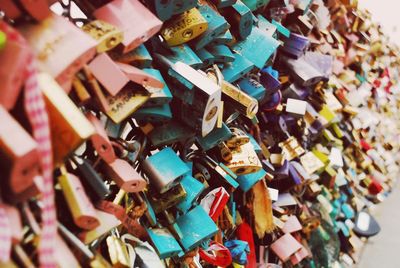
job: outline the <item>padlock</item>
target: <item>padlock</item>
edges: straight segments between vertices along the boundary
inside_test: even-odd
[[[320,71],[316,69],[305,61],[303,58],[300,58],[296,60],[290,59],[288,59],[284,61],[286,65],[289,69],[292,75],[298,84],[305,87],[309,87],[314,85],[326,79]]]
[[[235,60],[234,61],[224,65],[224,66],[221,70],[225,81],[232,83],[238,80],[242,77],[246,75],[248,73],[254,68],[254,64],[249,60],[240,54],[238,53],[234,53]]]
[[[164,85],[162,89],[161,90],[157,89],[159,88],[153,89],[149,86],[145,87],[150,93],[150,98],[144,105],[144,107],[148,107],[159,106],[164,105],[168,103],[172,100],[172,95],[170,90],[159,70],[155,69],[148,68],[142,70],[160,81]]]
[[[29,188],[32,184],[35,176],[39,175],[40,169],[40,163],[39,154],[36,142],[14,118],[0,104],[0,117],[4,125],[1,129],[0,134],[0,158],[1,160],[0,165],[3,175],[8,181],[8,183],[14,193],[20,193]]]
[[[172,207],[174,207],[178,204],[184,200],[187,195],[186,191],[180,183],[177,184],[177,185],[171,188],[167,191],[161,194],[156,192],[151,194],[151,197],[148,198],[151,203],[155,213],[158,214],[163,213],[161,212],[166,211]],[[185,177],[186,175],[182,176]]]
[[[108,52],[109,56],[115,61],[123,63],[130,64],[139,68],[150,68],[152,63],[152,57],[144,44],[141,44],[140,46],[133,50],[127,53],[123,54],[122,54],[117,51],[112,51]]]
[[[79,227],[86,230],[91,230],[99,226],[100,224],[99,220],[96,218],[97,216],[93,205],[86,194],[84,189],[78,177],[66,171],[65,167],[61,167],[61,174],[58,179],[60,185],[69,209],[72,215],[75,224]]]
[[[137,0],[115,0],[94,11],[93,14],[97,19],[110,23],[120,29],[123,33],[124,37],[122,42],[123,48],[123,53],[126,53],[136,48],[145,42],[159,31],[163,23]],[[135,24],[135,28],[131,26]]]
[[[19,18],[22,14],[22,12],[18,6],[11,0],[5,0],[0,3],[0,8],[7,16],[9,18],[14,20]]]
[[[154,186],[157,191],[161,193],[165,193],[169,189],[175,185],[179,183],[183,175],[190,171],[190,170],[182,160],[176,154],[170,147],[166,147],[166,148],[147,158],[142,162],[142,168],[146,175],[149,179],[152,187]],[[166,173],[164,172],[169,171]]]
[[[93,114],[89,112],[90,113],[86,113],[86,116],[90,122],[91,122],[95,129],[96,133],[91,136],[90,139],[92,143],[94,148],[98,154],[104,161],[108,163],[112,163],[116,159],[116,155],[114,151],[110,140],[109,139],[105,129],[104,129],[102,124],[100,120],[93,115]]]
[[[171,120],[172,118],[172,113],[169,104],[163,104],[165,105],[151,107],[147,107],[141,108],[135,112],[132,116],[134,118],[140,122],[157,123],[165,123]]]
[[[115,267],[131,267],[131,260],[128,251],[127,245],[123,243],[123,241],[118,237],[114,234],[112,234],[106,238],[107,247],[111,262],[114,268]]]
[[[266,88],[259,82],[255,79],[247,77],[245,77],[238,82],[238,87],[247,94],[255,99],[259,102],[266,96]]]
[[[253,173],[251,173],[243,175],[239,175],[237,179],[239,186],[242,190],[243,192],[247,192],[248,191],[259,181],[263,179],[267,174],[267,172],[263,169],[261,168],[260,170]]]
[[[156,56],[162,60],[169,69],[168,71],[171,76],[177,79],[176,81],[185,81],[184,83],[193,89],[188,93],[185,86],[181,86],[181,89],[177,88],[171,88],[173,95],[180,99],[185,103],[181,103],[177,98],[178,105],[181,104],[181,107],[174,106],[173,109],[177,107],[176,114],[180,115],[181,120],[199,132],[203,137],[210,133],[215,126],[218,116],[218,111],[221,98],[221,88],[209,78],[185,64],[180,62],[173,64],[160,55]],[[190,95],[182,96],[181,93]],[[193,103],[195,99],[197,103]],[[194,120],[195,117],[198,120]]]
[[[207,151],[218,145],[220,143],[229,139],[232,135],[232,131],[223,123],[221,128],[214,128],[214,130],[210,132],[207,136],[203,137],[196,137],[199,144],[201,148],[205,151]]]
[[[206,68],[214,64],[214,56],[209,51],[204,48],[203,48],[201,49],[200,49],[195,52],[196,54],[202,62],[201,66],[199,67],[202,69]]]
[[[297,139],[293,136],[292,136],[283,142],[279,143],[279,147],[283,148],[282,149],[283,154],[285,155],[286,159],[290,161],[291,160],[295,158],[299,157],[305,153],[305,151],[299,143]]]
[[[226,141],[226,145],[230,148],[232,149],[236,149],[243,145],[250,142],[250,138],[247,134],[246,132],[239,128],[233,127],[231,128],[230,129],[232,134],[230,139]]]
[[[263,6],[267,5],[270,1],[268,0],[243,0],[242,2],[246,5],[247,5],[250,10],[253,11],[254,11],[262,7]]]
[[[115,96],[107,96],[107,101],[110,105],[110,110],[105,113],[114,123],[119,124],[133,114],[137,110],[146,103],[146,101],[150,98],[149,93],[144,90],[134,90],[129,85],[124,88]]]
[[[286,112],[293,114],[303,116],[301,115],[305,115],[306,111],[307,103],[308,102],[296,99],[288,98],[287,101],[285,109]]]
[[[182,248],[176,240],[172,235],[168,229],[164,228],[146,228],[146,230],[149,236],[150,242],[154,247],[157,252],[158,256],[162,259],[163,259],[178,255],[182,252]]]
[[[218,232],[218,228],[210,217],[201,206],[196,206],[187,213],[181,216],[176,219],[177,224],[180,228],[182,230],[183,236],[180,242],[183,248],[186,252],[192,250],[198,246],[204,241],[210,238]]]
[[[300,57],[302,55],[309,44],[309,40],[308,38],[298,34],[291,32],[289,36],[284,38],[284,44],[281,48],[282,51],[287,54],[296,59]]]
[[[94,128],[57,83],[48,73],[40,73],[38,76],[38,82],[44,97],[49,116],[52,139],[54,160],[56,164],[61,162],[71,153],[87,139],[94,134]]]
[[[239,146],[240,150],[232,150],[232,160],[226,165],[237,175],[243,175],[256,172],[261,169],[261,162],[258,157],[254,150],[254,148],[250,142],[243,145]]]
[[[234,4],[228,7],[223,8],[219,10],[222,15],[226,18],[228,22],[231,26],[230,30],[234,36],[238,39],[242,40],[247,38],[250,34],[252,30],[253,17],[251,11],[244,3],[239,0],[237,0]]]
[[[97,53],[100,53],[110,51],[121,43],[124,37],[122,31],[117,28],[111,24],[104,21],[98,20],[94,20],[82,26],[82,30],[88,34],[98,42],[97,47]]]
[[[192,207],[204,189],[205,187],[203,184],[194,178],[189,174],[185,174],[181,180],[181,184],[185,191],[186,191],[186,195],[183,200],[176,205],[176,207],[180,212],[184,214],[188,212]]]
[[[217,12],[204,2],[199,3],[198,9],[203,17],[205,18],[208,24],[207,30],[199,36],[190,42],[191,46],[196,50],[203,48],[214,40],[216,36],[220,35],[224,33],[228,30],[229,26],[228,22],[226,21],[224,17],[217,13]]]
[[[224,102],[229,104],[241,113],[250,119],[254,117],[258,111],[258,104],[257,100],[251,97],[230,83],[224,80],[221,81],[222,99]],[[215,74],[210,72],[207,74],[210,78],[217,81],[218,79],[218,74],[219,70],[217,69]]]
[[[211,45],[207,46],[208,51],[213,55],[214,61],[216,63],[225,63],[234,61],[235,59],[234,55],[228,47],[224,45]]]
[[[168,1],[160,0],[150,0],[146,1],[146,3],[157,16],[160,20],[165,21],[169,19],[173,16],[174,12],[175,5],[174,0],[166,0]]]
[[[91,72],[96,78],[105,88],[111,96],[115,96],[131,81],[137,83],[145,87],[148,86],[156,88],[160,88],[165,87],[163,83],[151,75],[146,73],[135,67],[122,63],[117,63],[112,60],[107,54],[103,53],[97,56],[88,66]]]
[[[271,244],[271,250],[284,262],[288,261],[292,255],[299,251],[302,247],[302,246],[291,234],[287,233]]]
[[[153,145],[153,146],[158,147],[172,144],[180,141],[184,141],[195,136],[194,131],[190,128],[179,122],[173,120],[168,123],[153,129],[148,134],[149,139]]]
[[[91,59],[93,58],[96,52],[96,41],[90,37],[77,27],[67,20],[60,16],[53,14],[45,20],[38,24],[25,25],[21,30],[33,50],[37,55],[39,66],[42,70],[47,72],[68,92],[70,88],[73,76]]]
[[[0,103],[5,109],[9,110],[13,108],[19,96],[24,79],[24,69],[26,65],[28,59],[29,51],[28,47],[15,41],[11,40],[7,40],[4,48],[0,52],[0,62],[2,62],[0,70],[0,78],[2,82],[0,86]]]
[[[96,210],[97,219],[99,220],[100,224],[99,226],[92,230],[79,233],[79,237],[86,245],[92,242],[108,232],[121,224],[121,222],[113,215],[96,209],[95,212]]]
[[[231,30],[227,30],[227,31],[215,37],[211,44],[212,45],[228,45],[232,44],[233,40],[233,37],[230,31]]]
[[[181,0],[172,0],[174,4],[173,14],[175,15],[180,14],[193,8],[196,7],[197,3],[195,0],[185,0],[187,1]]]
[[[183,45],[173,46],[175,47],[170,47],[168,51],[164,51],[166,52],[162,54],[164,56],[171,61],[171,62],[176,63],[180,61],[196,69],[197,69],[203,64],[202,60],[201,60],[190,46],[186,44],[181,44]]]
[[[279,45],[279,42],[271,36],[267,35],[268,34],[256,27],[253,27],[250,35],[244,40],[239,42],[232,46],[232,50],[244,57],[251,62],[258,68],[263,68],[266,63],[269,59],[274,53]],[[255,51],[262,51],[262,53],[260,54],[255,53]]]
[[[186,43],[200,35],[206,31],[208,27],[208,24],[204,17],[201,15],[197,8],[193,8],[181,14],[164,24],[161,30],[161,34],[169,46],[174,46]]]
[[[96,171],[91,164],[88,159],[81,159],[77,157],[70,158],[76,167],[75,171],[80,179],[82,184],[93,203],[97,203],[99,200],[103,200],[110,194],[110,190],[108,189],[100,175]]]

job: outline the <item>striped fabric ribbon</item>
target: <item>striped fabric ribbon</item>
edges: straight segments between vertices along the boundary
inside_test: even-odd
[[[40,266],[47,268],[56,267],[54,256],[55,241],[57,232],[56,215],[52,171],[53,173],[53,161],[49,121],[43,97],[37,81],[37,73],[35,56],[32,51],[29,56],[26,65],[25,75],[24,102],[25,110],[33,130],[33,135],[38,145],[40,156],[42,170],[43,184],[43,189],[41,197],[42,207],[42,211],[41,215],[42,221],[42,227],[40,243],[38,249]],[[0,28],[7,36],[7,40],[18,42],[24,45],[29,49],[26,40],[14,29],[4,21],[0,21]],[[0,211],[0,237],[7,239],[1,240],[1,244],[6,243],[11,243],[10,231],[6,235],[7,229],[7,222],[6,215]],[[0,247],[0,258],[5,260],[9,258],[10,251],[9,246],[1,246]]]

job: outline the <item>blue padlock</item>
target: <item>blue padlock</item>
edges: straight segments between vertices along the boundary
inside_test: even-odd
[[[280,81],[269,72],[265,71],[264,72],[264,68],[260,73],[260,83],[265,87],[266,91],[266,96],[269,97],[276,93],[281,87],[281,85]]]
[[[353,208],[347,203],[344,203],[341,208],[341,210],[345,216],[347,220],[348,219],[353,219],[355,217],[355,213]]]
[[[153,146],[159,147],[172,144],[177,142],[181,142],[191,138],[195,136],[195,132],[190,128],[179,122],[175,121],[172,121],[168,123],[161,126],[156,127],[147,135]]]
[[[235,59],[234,61],[229,63],[225,64],[222,70],[222,73],[226,81],[232,83],[236,81],[243,76],[248,73],[254,68],[254,64],[246,58],[241,55],[237,53],[234,53]]]
[[[204,5],[199,5],[198,9],[203,17],[207,20],[208,24],[208,29],[202,34],[190,42],[191,46],[196,50],[203,48],[207,45],[211,43],[216,37],[224,33],[228,30],[229,26],[228,22],[226,21],[224,17],[220,15],[214,10],[206,4],[202,4]]]
[[[215,37],[215,38],[212,43],[212,45],[228,45],[233,42],[233,37],[230,31],[231,30],[227,30],[226,32]]]
[[[272,20],[271,23],[275,26],[276,26],[278,32],[282,35],[287,38],[289,38],[291,33],[290,30],[285,27],[280,23],[274,20]]]
[[[267,174],[267,173],[264,169],[260,169],[260,170],[254,173],[252,173],[244,175],[239,175],[237,179],[239,186],[242,190],[244,192],[246,192],[252,188],[256,183],[264,178]]]
[[[181,44],[183,45],[175,46],[170,48],[171,54],[164,54],[164,56],[174,63],[178,61],[184,62],[185,63],[191,66],[196,69],[200,68],[201,67],[203,63],[201,60],[193,50],[186,44]]]
[[[172,0],[172,1],[174,4],[173,14],[176,15],[176,14],[180,14],[193,8],[196,7],[197,3],[197,1],[195,0]]]
[[[220,9],[220,13],[224,16],[230,25],[231,25],[230,30],[235,37],[240,40],[246,39],[250,34],[252,30],[253,18],[251,10],[244,4],[239,0],[237,0],[236,3],[231,6],[224,8]]]
[[[222,142],[231,138],[232,134],[231,130],[223,123],[221,128],[214,128],[214,130],[210,132],[207,136],[203,137],[197,137],[197,141],[202,150],[207,151],[216,146],[221,142]]]
[[[207,47],[208,51],[214,56],[214,61],[217,63],[226,63],[231,62],[235,60],[235,58],[229,47],[228,47],[224,45],[211,45]]]
[[[185,174],[187,175],[184,175],[181,181],[181,185],[182,185],[186,192],[186,196],[183,201],[180,202],[176,207],[180,212],[184,214],[188,212],[194,204],[197,199],[205,188],[204,184],[203,184],[194,178],[189,174]]]
[[[250,35],[244,40],[239,42],[232,46],[232,50],[240,54],[247,59],[253,63],[257,68],[262,69],[270,58],[273,55],[280,44],[278,41],[271,36],[267,35],[266,32],[254,26]]]
[[[186,252],[190,251],[197,247],[205,240],[209,239],[213,236],[218,232],[218,228],[210,217],[206,212],[201,206],[196,206],[187,213],[177,218],[176,222],[181,230],[184,237],[179,241],[185,251]]]
[[[207,49],[203,48],[196,51],[195,52],[200,59],[201,59],[202,63],[201,69],[206,68],[214,64],[215,58]]]
[[[136,119],[140,124],[140,122],[159,123],[165,123],[171,120],[172,118],[172,113],[169,104],[163,104],[165,105],[158,106],[141,108],[134,113],[133,112],[132,117]]]
[[[160,20],[165,21],[171,18],[174,14],[175,4],[174,0],[146,0],[149,6],[152,10],[157,16]]]
[[[343,222],[339,221],[336,222],[336,227],[342,232],[345,237],[350,237],[350,233],[349,229]]]
[[[149,236],[151,244],[153,245],[156,251],[160,258],[161,259],[169,258],[177,255],[182,252],[182,248],[167,228],[146,228],[146,230]]]
[[[238,84],[239,88],[250,96],[256,99],[260,102],[265,96],[266,94],[266,90],[264,86],[256,80],[250,77],[246,77],[242,79],[238,82]]]
[[[259,14],[258,14],[256,18],[257,18],[256,24],[259,29],[265,31],[268,35],[274,37],[272,38],[278,39],[277,31],[277,27],[266,19],[265,17]]]
[[[254,11],[266,5],[271,1],[269,0],[243,0],[242,2],[252,11]]]
[[[191,171],[189,168],[170,147],[167,147],[142,161],[141,167],[151,183],[160,194],[164,193],[179,183],[183,175]]]
[[[143,71],[155,77],[159,80],[164,84],[164,86],[161,90],[148,88],[147,90],[151,92],[150,99],[141,107],[146,107],[159,106],[167,104],[172,100],[172,95],[170,90],[159,70],[155,69],[145,68]]]
[[[146,227],[148,223],[148,225],[151,227],[156,227],[157,225],[158,224],[156,215],[154,210],[152,206],[145,193],[142,194],[143,201],[146,205],[147,209],[144,215],[146,216],[147,222]]]

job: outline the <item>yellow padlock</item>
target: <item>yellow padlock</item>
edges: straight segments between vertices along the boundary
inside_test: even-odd
[[[99,20],[94,20],[82,26],[82,30],[84,31],[96,40],[97,40],[98,44],[96,48],[98,53],[105,52],[110,50],[114,48],[123,41],[123,32],[117,28],[113,25],[103,21]]]
[[[169,46],[176,46],[187,42],[195,38],[205,32],[208,28],[208,24],[206,20],[196,8],[193,8],[168,21],[165,23],[163,29],[161,30],[161,34]]]

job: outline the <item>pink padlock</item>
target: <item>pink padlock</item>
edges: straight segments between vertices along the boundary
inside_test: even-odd
[[[0,104],[4,106],[8,110],[13,108],[17,100],[24,82],[23,78],[29,53],[29,48],[16,42],[12,40],[7,40],[6,46],[0,53]]]
[[[301,250],[303,246],[289,233],[287,233],[271,244],[271,250],[284,262],[288,261],[292,255],[296,253]]]
[[[49,7],[50,3],[48,0],[19,0],[21,4],[22,4],[24,8],[31,17],[38,21],[44,20],[46,18],[51,15],[51,11]]]
[[[23,228],[20,214],[18,210],[13,206],[8,205],[1,202],[0,207],[4,209],[10,225],[10,229],[11,233],[12,243],[15,244],[19,243],[22,240],[23,236]]]
[[[48,18],[37,24],[27,24],[20,28],[21,31],[36,54],[39,62],[39,66],[42,70],[51,74],[64,89],[68,93],[71,87],[73,77],[83,66],[93,58],[96,53],[96,48],[97,42],[69,21],[63,17],[52,13]]]
[[[127,83],[131,81],[146,87],[148,87],[161,89],[165,86],[162,82],[153,76],[133,66],[127,64],[114,62],[106,53],[102,53],[97,56],[88,66],[91,72],[96,78],[112,96],[116,95],[125,87]]]
[[[104,168],[107,175],[122,189],[127,192],[137,192],[141,191],[146,187],[147,183],[137,171],[126,161],[122,159],[117,158],[114,162],[110,163],[105,163]]]
[[[37,149],[37,144],[29,134],[25,130],[7,111],[4,107],[0,105],[0,121],[3,125],[0,129],[0,160],[0,167],[3,176],[8,177],[11,189],[16,193],[19,193],[27,189],[33,182],[34,177],[39,174],[40,167],[39,156]]]
[[[143,5],[137,0],[115,0],[94,11],[93,15],[98,19],[105,21],[117,27],[122,30],[124,34],[124,38],[122,42],[123,48],[123,53],[126,53],[136,48],[158,32],[162,26],[162,22]]]
[[[92,141],[93,146],[99,155],[105,162],[110,163],[114,162],[116,160],[116,156],[114,150],[106,132],[100,120],[91,113],[87,113],[86,115],[87,119],[91,122],[95,129],[95,134],[90,137],[91,143]]]

